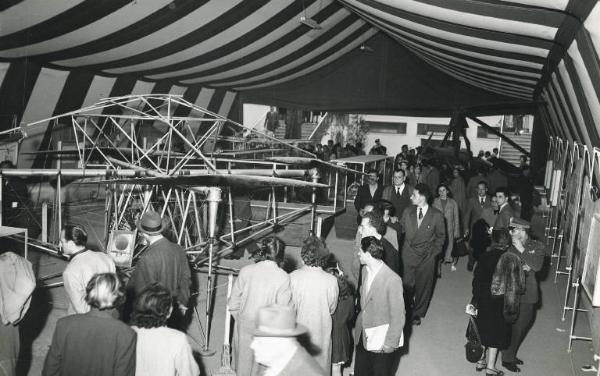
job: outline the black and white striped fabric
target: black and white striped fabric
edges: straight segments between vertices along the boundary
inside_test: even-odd
[[[360,46],[381,30],[427,64],[468,85],[517,100],[543,103],[540,110],[548,135],[579,141],[590,146],[600,146],[600,7],[596,0],[279,0],[5,0],[0,3],[0,129],[49,117],[93,103],[102,97],[138,93],[179,93],[187,99],[223,116],[234,117],[239,107],[239,94],[292,82],[322,69]],[[303,17],[316,21],[322,28],[315,30],[298,21]]]

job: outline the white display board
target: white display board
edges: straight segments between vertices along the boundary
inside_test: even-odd
[[[598,266],[600,262],[600,214],[594,214],[590,228],[589,239],[585,256],[582,278],[582,283],[584,291],[586,292],[592,301],[592,306],[600,306],[600,269]]]

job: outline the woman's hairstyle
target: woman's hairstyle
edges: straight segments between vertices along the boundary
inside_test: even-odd
[[[492,243],[490,247],[500,249],[507,249],[511,245],[512,239],[509,231],[505,228],[500,228],[498,229],[493,229],[491,235]]]
[[[87,304],[100,310],[108,309],[116,307],[122,303],[124,294],[121,288],[121,283],[118,277],[115,273],[100,273],[94,275],[87,284],[85,300]]]
[[[160,284],[156,282],[146,287],[135,300],[132,319],[132,324],[142,328],[151,328],[164,326],[169,318],[173,304],[173,300],[169,290]]]
[[[340,275],[338,261],[334,254],[330,254],[326,259],[326,265],[324,268],[325,271],[331,274],[337,278],[338,285],[339,291],[338,298],[338,302],[348,297],[353,296],[353,287],[346,277],[345,275]]]
[[[282,240],[275,236],[271,236],[261,240],[259,247],[257,251],[253,253],[252,258],[257,262],[269,260],[269,261],[273,261],[279,264],[283,261],[284,255],[284,251],[285,245]]]
[[[81,225],[75,224],[71,224],[73,225],[68,225],[64,226],[63,230],[65,234],[65,241],[73,241],[76,245],[81,246],[86,246],[88,238],[88,235],[85,229]]]
[[[301,257],[305,265],[310,266],[314,266],[324,268],[326,267],[329,255],[329,252],[323,240],[315,235],[312,235],[304,240],[303,245],[301,251]]]
[[[386,231],[387,225],[383,218],[383,212],[381,212],[377,209],[374,208],[373,210],[364,214],[363,218],[369,218],[369,224],[374,227],[377,233],[383,235]]]
[[[386,209],[387,211],[388,209],[388,215],[393,217],[395,213],[395,209],[393,205],[390,201],[382,199],[376,203],[376,207],[377,209],[380,213],[384,213]]]
[[[491,291],[492,295],[500,296],[504,295],[504,304],[503,313],[506,322],[514,322],[518,316],[519,312],[520,295],[524,293],[525,279],[521,259],[516,254],[509,252],[505,252],[499,259],[492,278]]]
[[[439,190],[442,186],[443,187],[446,189],[447,193],[447,197],[451,198],[452,197],[452,193],[447,184],[445,183],[441,183],[437,186],[436,191],[436,196],[440,197],[439,196]]]

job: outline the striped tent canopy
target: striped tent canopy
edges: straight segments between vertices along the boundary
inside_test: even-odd
[[[144,93],[181,94],[185,100],[236,120],[242,102],[278,103],[330,110],[355,110],[392,113],[447,114],[458,108],[489,108],[499,113],[526,108],[537,108],[548,135],[600,146],[600,66],[598,56],[600,40],[600,7],[595,0],[199,0],[3,0],[0,5],[0,130],[42,119],[90,105],[105,97]]]

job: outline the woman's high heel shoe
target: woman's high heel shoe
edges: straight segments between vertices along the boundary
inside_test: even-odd
[[[504,372],[500,370],[494,369],[486,368],[486,376],[503,376],[504,374]]]
[[[479,372],[486,369],[487,367],[487,363],[485,359],[481,359],[483,360],[478,361],[475,366],[476,371]]]

